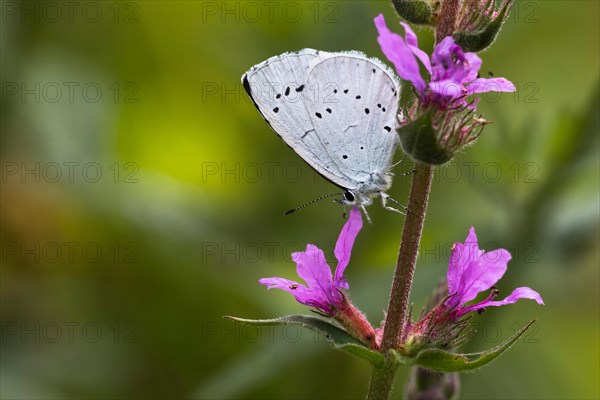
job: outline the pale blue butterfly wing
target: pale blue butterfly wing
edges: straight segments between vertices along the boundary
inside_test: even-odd
[[[386,197],[385,192],[391,185],[390,170],[394,153],[398,146],[397,123],[399,83],[394,74],[382,63],[357,52],[328,53],[310,49],[306,49],[296,53],[287,53],[273,57],[249,70],[242,78],[244,87],[267,122],[284,141],[310,165],[333,183],[354,193],[357,198],[355,204],[362,205],[371,203],[371,198],[379,194]]]
[[[327,156],[333,160],[338,170],[346,176],[348,182],[352,182],[352,187],[346,186],[348,188],[368,191],[385,190],[389,188],[390,179],[386,179],[398,143],[398,136],[395,129],[397,122],[399,84],[387,67],[377,60],[368,58],[359,52],[335,53],[311,67],[308,78],[308,87],[321,87],[318,101],[306,101],[315,130],[326,150]]]
[[[306,49],[296,53],[287,53],[273,57],[253,67],[243,75],[242,80],[245,89],[266,121],[277,134],[299,155],[312,167],[325,177],[342,188],[347,178],[341,174],[333,160],[323,157],[326,151],[319,138],[315,133],[314,126],[307,107],[307,99],[314,95],[306,85],[309,71],[311,65],[327,57],[330,53],[310,49]]]

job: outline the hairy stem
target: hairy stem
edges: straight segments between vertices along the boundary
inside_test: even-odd
[[[409,300],[418,251],[427,208],[430,189],[434,171],[431,165],[416,162],[408,205],[409,212],[404,223],[400,248],[392,285],[384,327],[381,349],[385,356],[385,364],[379,368],[373,368],[367,399],[372,400],[386,400],[390,398],[393,388],[394,378],[398,367],[398,363],[389,350],[397,348],[401,341],[408,315]],[[444,0],[435,33],[436,43],[440,43],[446,36],[451,36],[455,33],[457,21],[464,0]]]
[[[409,211],[404,223],[400,248],[395,272],[392,284],[390,296],[384,328],[383,338],[381,347],[384,352],[397,346],[401,332],[406,320],[413,277],[426,211],[433,173],[433,167],[427,164],[416,162],[408,204]]]
[[[379,368],[374,367],[369,385],[369,389],[367,397],[367,400],[386,400],[390,398],[393,388],[394,378],[398,367],[398,363],[393,358],[392,354],[387,353],[384,365]]]
[[[462,6],[462,0],[444,0],[441,9],[440,14],[440,18],[436,28],[436,42],[439,43],[447,36],[452,36],[455,32],[458,15]]]
[[[408,205],[408,212],[404,223],[400,248],[392,285],[385,322],[381,350],[384,354],[398,346],[407,317],[410,293],[414,272],[426,211],[433,174],[433,167],[416,161]],[[391,393],[397,364],[386,354],[386,363],[380,368],[374,368],[369,389],[368,399],[388,399]]]

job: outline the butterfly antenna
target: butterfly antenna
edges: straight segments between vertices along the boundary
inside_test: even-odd
[[[284,215],[288,215],[296,211],[314,203],[330,197],[336,195],[342,195],[342,193],[332,193],[325,195],[306,203],[293,209],[289,210],[284,213]]]
[[[401,160],[390,166],[390,169],[393,168],[398,165],[405,161],[405,160],[407,156],[405,154],[404,156]]]
[[[415,171],[414,167],[411,171],[402,173],[398,175],[390,171],[384,173],[385,175],[394,176],[399,176],[401,177],[413,174]],[[390,170],[397,166],[398,165],[404,162],[407,157],[407,155],[403,155],[405,156],[399,161],[390,166]]]

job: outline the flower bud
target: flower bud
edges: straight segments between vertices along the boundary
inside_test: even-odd
[[[458,372],[446,373],[439,373],[419,367],[413,367],[411,373],[405,392],[405,397],[409,400],[445,400],[457,398],[460,388],[460,382]]]
[[[459,346],[472,337],[474,333],[468,322],[468,318],[461,320],[455,320],[450,310],[445,304],[449,296],[446,280],[442,280],[432,292],[427,305],[422,311],[420,316],[416,322],[409,322],[403,335],[399,349],[400,354],[409,357],[413,357],[425,349],[442,349],[447,350],[455,348]]]
[[[374,330],[362,312],[349,301],[344,294],[342,305],[335,309],[334,319],[341,325],[355,338],[367,345],[372,349],[376,349],[378,346],[376,342],[376,335]]]
[[[436,12],[439,7],[440,2],[438,1],[431,2],[427,0],[392,0],[392,4],[399,15],[409,23],[421,25],[435,25],[435,21],[437,13]]]
[[[424,113],[414,120],[400,126],[397,130],[401,140],[402,147],[405,153],[410,155],[414,159],[427,164],[440,165],[449,161],[452,157],[452,153],[443,148],[439,142],[437,137],[438,135],[432,124],[432,110]]]
[[[403,150],[414,159],[430,165],[442,165],[451,160],[456,152],[472,143],[478,138],[488,121],[473,115],[472,108],[439,110],[432,108],[424,108],[416,101],[405,117],[400,120],[400,125],[397,131],[400,137]]]
[[[495,0],[466,0],[463,4],[459,19],[457,31],[453,36],[457,44],[461,46],[464,51],[471,52],[479,52],[491,46],[501,29],[508,16],[512,4],[512,0],[505,0],[497,11],[495,8]]]

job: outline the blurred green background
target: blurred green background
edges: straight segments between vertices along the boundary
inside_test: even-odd
[[[2,1],[1,42],[2,269],[1,274],[2,323],[1,398],[8,399],[109,398],[361,398],[366,391],[371,367],[364,361],[334,351],[313,334],[292,329],[243,329],[222,319],[223,315],[265,318],[308,311],[284,292],[267,292],[256,280],[269,276],[296,277],[289,254],[311,242],[324,248],[329,257],[343,221],[340,207],[325,201],[285,218],[282,212],[333,190],[331,185],[318,177],[269,128],[243,93],[239,78],[250,67],[275,54],[309,47],[332,51],[354,49],[382,59],[372,19],[383,11],[391,27],[395,16],[387,1],[248,1],[36,2]],[[412,297],[418,311],[445,272],[451,243],[463,240],[472,225],[486,249],[505,247],[514,255],[500,289],[505,295],[518,285],[531,286],[543,295],[545,307],[526,301],[473,318],[480,331],[465,351],[479,351],[499,343],[532,318],[538,318],[537,328],[493,364],[462,379],[464,399],[599,399],[599,52],[599,3],[595,1],[518,1],[497,43],[483,54],[482,76],[489,71],[512,80],[520,90],[514,94],[484,96],[478,110],[493,121],[477,144],[436,173]],[[382,318],[404,219],[375,205],[368,208],[374,223],[362,228],[348,271],[353,301],[378,325]],[[409,178],[396,178],[390,195],[405,203]],[[421,45],[431,50],[432,33],[420,30]],[[400,398],[407,370],[399,371],[395,398]],[[411,170],[410,161],[397,167],[398,172]]]

